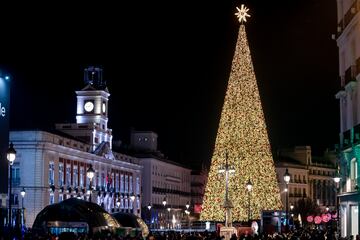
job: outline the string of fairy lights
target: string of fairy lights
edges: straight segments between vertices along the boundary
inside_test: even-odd
[[[259,219],[262,210],[273,210],[282,208],[279,189],[277,182],[275,169],[265,121],[256,79],[246,35],[245,27],[242,23],[239,30],[237,42],[223,107],[219,125],[206,188],[204,198],[201,216],[201,220],[206,220],[223,221],[225,214],[223,206],[225,191],[225,183],[224,176],[218,173],[219,167],[225,164],[225,156],[227,155],[228,161],[235,169],[235,173],[229,178],[229,198],[233,204],[232,215],[233,221],[245,221],[248,217],[248,193],[246,187],[246,183],[250,179],[253,185],[250,204],[253,219]],[[246,9],[242,8],[244,10],[238,9],[238,17],[240,22],[246,21],[245,17],[249,16]]]

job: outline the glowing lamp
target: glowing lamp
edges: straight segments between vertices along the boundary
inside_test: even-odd
[[[286,171],[284,175],[284,180],[287,185],[290,181],[290,175],[287,168],[286,167]]]
[[[16,152],[14,148],[13,147],[13,143],[10,143],[10,145],[7,151],[7,160],[9,161],[10,165],[14,165],[13,164],[16,158]]]

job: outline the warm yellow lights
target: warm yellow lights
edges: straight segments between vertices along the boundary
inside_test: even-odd
[[[249,9],[243,5],[242,3],[241,8],[236,7],[237,10],[239,11],[234,14],[237,16],[240,23],[245,22],[246,22],[246,17],[250,17],[250,15],[248,13]]]
[[[205,192],[203,208],[201,215],[201,220],[207,220],[224,221],[225,212],[223,207],[225,192],[225,183],[223,175],[219,174],[219,168],[225,164],[226,154],[228,160],[228,164],[234,167],[235,172],[229,180],[229,199],[233,202],[232,215],[233,221],[246,221],[248,217],[248,194],[247,183],[251,178],[251,204],[252,218],[259,219],[262,210],[276,210],[282,208],[276,174],[269,141],[258,88],[246,35],[245,26],[241,24],[240,28],[227,89],[221,116],[207,184]],[[245,20],[247,9],[242,6],[243,10],[239,9],[239,20]]]

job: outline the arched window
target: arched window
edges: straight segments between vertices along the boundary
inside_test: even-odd
[[[356,158],[354,158],[351,160],[350,167],[350,179],[352,180],[356,180],[356,179],[358,175],[357,166],[357,162]]]

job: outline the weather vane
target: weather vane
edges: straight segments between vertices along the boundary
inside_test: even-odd
[[[250,17],[250,15],[248,13],[249,9],[243,4],[241,4],[241,8],[236,7],[237,10],[239,11],[234,14],[237,16],[237,17],[240,23],[245,22],[246,22],[246,17]]]

